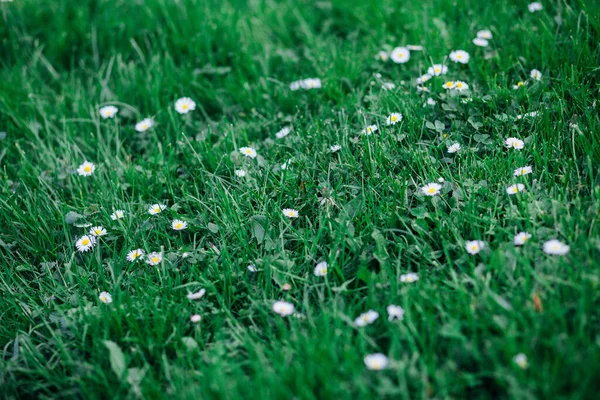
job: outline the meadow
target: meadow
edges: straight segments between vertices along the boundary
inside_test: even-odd
[[[600,390],[600,122],[597,103],[600,87],[600,4],[595,0],[520,1],[430,0],[404,2],[388,0],[93,0],[67,1],[1,0],[0,15],[0,398],[10,399],[596,399]]]

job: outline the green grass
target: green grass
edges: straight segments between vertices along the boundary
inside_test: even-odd
[[[600,391],[600,125],[597,100],[600,87],[600,23],[596,1],[544,1],[544,11],[529,14],[526,1],[429,0],[425,1],[116,0],[48,1],[17,0],[0,5],[0,132],[0,252],[0,390],[2,398],[177,398],[328,399],[332,398],[449,399],[593,399]],[[471,53],[468,66],[447,61],[449,74],[425,83],[432,93],[417,92],[414,80],[457,48]],[[90,253],[77,253],[74,242],[88,231],[81,223],[105,226],[109,232]],[[377,51],[407,44],[424,45],[406,64],[377,61]],[[156,267],[126,261],[126,252],[139,247],[148,252],[164,250],[164,261]],[[364,355],[381,352],[391,359],[385,371],[369,371],[363,362]],[[324,86],[318,90],[290,91],[289,82],[310,77],[320,77]],[[555,238],[571,246],[566,256],[544,254],[543,242]],[[448,79],[468,82],[471,94],[455,96],[440,87]],[[294,303],[297,315],[282,318],[271,310],[276,299]],[[175,99],[193,97],[198,109],[184,116],[174,112]],[[371,308],[381,315],[372,325],[357,329],[352,320]],[[445,178],[441,194],[433,198],[421,195],[421,186]],[[471,41],[482,28],[493,32],[489,48],[476,47]],[[403,321],[387,321],[386,305],[397,304],[406,310]],[[92,177],[82,177],[73,172],[87,159],[98,166]],[[121,109],[115,119],[101,119],[97,110],[110,103]],[[484,251],[472,256],[465,251],[465,240],[484,240]],[[156,126],[140,134],[133,129],[136,121],[153,116]],[[533,236],[522,248],[513,245],[514,234],[528,230]],[[521,152],[503,147],[508,136],[526,141]],[[242,158],[236,150],[249,144],[258,150],[257,159]],[[327,277],[313,276],[314,266],[324,259],[330,264]],[[404,121],[388,128],[384,121],[391,112],[402,112]],[[175,232],[169,226],[174,217],[189,222],[188,230]],[[526,353],[530,368],[520,369],[512,359],[517,353]],[[297,208],[301,216],[293,221],[282,216],[282,208]],[[508,197],[506,187],[519,182],[527,191]],[[145,211],[155,202],[169,207],[154,217]],[[534,171],[515,179],[513,169],[529,164]],[[400,274],[419,273],[417,283],[401,283]],[[287,125],[294,128],[288,137],[275,140],[275,133]],[[204,288],[204,298],[190,302],[185,294]],[[380,127],[371,137],[359,133],[370,123]],[[126,218],[112,222],[110,215],[116,209],[126,210]],[[112,293],[112,305],[99,302],[100,291]],[[462,151],[449,156],[447,145],[460,142]],[[528,78],[534,67],[544,74],[540,82]],[[381,82],[395,82],[396,90],[382,91]],[[538,116],[514,120],[517,115],[535,111]],[[516,91],[511,86],[526,79],[530,84]],[[433,107],[422,107],[428,96],[438,103]],[[200,324],[189,321],[192,313],[203,316]],[[333,143],[343,146],[339,153],[328,152]],[[246,178],[236,177],[235,169],[246,169]]]

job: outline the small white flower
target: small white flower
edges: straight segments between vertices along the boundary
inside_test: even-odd
[[[370,135],[374,132],[378,131],[378,126],[376,125],[369,125],[371,126],[367,126],[361,133],[366,135]]]
[[[124,218],[124,210],[115,210],[110,216],[112,220],[115,220]]]
[[[435,106],[436,102],[433,98],[428,98],[426,102],[423,105],[423,107],[430,106]]]
[[[293,218],[297,218],[299,215],[298,211],[294,209],[284,208],[282,211],[283,215],[290,219]]]
[[[522,353],[519,353],[513,357],[513,361],[521,368],[523,369],[527,369],[528,367],[528,360],[526,355]]]
[[[489,44],[488,40],[487,40],[483,38],[478,38],[480,37],[473,39],[473,43],[477,46],[482,47],[487,47]]]
[[[166,209],[166,205],[162,204],[152,204],[148,209],[148,213],[152,215],[158,214],[162,212],[162,211]]]
[[[235,170],[235,172],[234,172],[237,177],[245,177],[246,175],[247,174],[245,170]]]
[[[285,137],[291,132],[291,128],[289,127],[285,127],[278,131],[275,135],[277,139],[281,139]]]
[[[146,258],[146,262],[148,265],[153,266],[157,265],[161,263],[163,259],[163,255],[162,252],[153,252],[148,254],[145,258]]]
[[[449,58],[453,61],[457,63],[467,64],[469,62],[470,58],[470,57],[469,53],[463,50],[455,50],[457,51],[452,51],[449,56]]]
[[[441,178],[438,178],[438,182],[441,183],[445,182],[445,179],[443,177],[439,177]]]
[[[556,255],[564,255],[568,253],[570,249],[571,248],[567,245],[557,240],[553,239],[548,241],[544,243],[543,247],[543,251],[547,254]]]
[[[337,144],[330,146],[330,152],[334,153],[340,150],[341,150],[342,146],[338,144]]]
[[[413,283],[420,279],[417,273],[408,273],[406,274],[402,274],[400,277],[400,281],[404,283]]]
[[[469,85],[465,82],[461,81],[457,81],[453,84],[455,84],[455,89],[460,92],[465,91],[469,89]]]
[[[358,327],[361,327],[372,324],[379,316],[378,312],[377,312],[373,310],[369,310],[368,312],[362,314],[354,320],[354,325]]]
[[[460,151],[461,149],[461,147],[459,143],[455,143],[453,144],[447,148],[447,152],[450,153],[455,153]]]
[[[425,74],[416,79],[416,83],[420,85],[426,82],[432,78],[432,75],[428,74]]]
[[[328,263],[324,261],[323,261],[321,262],[320,262],[315,266],[314,273],[315,276],[320,276],[318,277],[326,276],[328,272]]]
[[[118,108],[114,106],[110,105],[111,106],[107,106],[100,108],[99,112],[100,116],[104,119],[113,118],[118,112]]]
[[[455,83],[452,81],[447,81],[441,86],[445,89],[453,89],[455,87]]]
[[[308,90],[321,88],[321,80],[318,78],[308,78],[301,80],[295,81],[290,84],[290,88],[293,92],[294,91],[301,89]]]
[[[95,237],[93,236],[83,235],[76,243],[76,247],[79,252],[86,252],[94,247],[95,243]]]
[[[509,195],[513,195],[520,192],[525,191],[525,187],[524,185],[519,183],[520,184],[509,185],[511,186],[507,187],[506,191]]]
[[[139,259],[143,259],[144,255],[144,251],[141,249],[136,249],[128,252],[126,259],[130,262],[134,262]]]
[[[199,292],[191,293],[187,294],[186,297],[190,300],[196,300],[201,298],[205,295],[206,291],[207,290],[203,288],[198,291]]]
[[[542,78],[542,73],[538,70],[536,69],[532,69],[530,72],[530,77],[535,80],[540,81]]]
[[[477,38],[485,39],[490,40],[488,39],[492,39],[492,34],[490,30],[481,30],[477,32]]]
[[[247,267],[248,271],[251,272],[257,272],[257,269],[255,265],[253,264],[249,264]]]
[[[390,82],[384,82],[382,85],[382,89],[387,90],[391,90],[395,89],[396,85],[394,83]]]
[[[191,111],[195,110],[196,106],[196,104],[192,99],[187,97],[185,97],[178,99],[175,103],[175,110],[180,114],[186,114],[190,112]]]
[[[528,10],[532,13],[543,10],[543,5],[539,2],[533,2],[528,5]]]
[[[404,315],[405,311],[402,307],[395,305],[392,304],[388,305],[386,309],[388,314],[388,320],[391,321],[395,319],[402,320]]]
[[[532,172],[532,167],[530,166],[524,166],[526,167],[521,167],[514,170],[513,176],[522,176],[533,173]]]
[[[511,137],[512,138],[507,138],[505,141],[505,146],[509,148],[514,148],[512,149],[520,150],[524,148],[524,142],[521,140],[517,138]]]
[[[430,183],[425,186],[421,188],[422,193],[426,195],[427,196],[434,196],[440,193],[442,187],[440,184],[436,183]]]
[[[110,293],[104,291],[99,294],[99,299],[102,303],[107,304],[113,303],[112,302],[112,297]]]
[[[527,82],[520,81],[515,85],[513,85],[513,89],[516,90],[517,90],[523,86],[526,86],[527,84]]]
[[[387,118],[386,123],[389,127],[389,125],[394,125],[399,122],[402,121],[403,117],[402,114],[398,113],[391,113]]]
[[[377,371],[385,369],[389,363],[388,358],[384,355],[380,353],[374,353],[376,354],[371,354],[364,357],[364,362],[367,368],[368,369]]]
[[[104,227],[100,226],[95,226],[90,229],[90,235],[97,237],[99,237],[103,236],[107,234],[107,230]]]
[[[379,51],[375,57],[375,58],[384,62],[386,62],[389,58],[389,53],[385,51]]]
[[[478,240],[475,240],[471,241],[467,241],[465,247],[468,253],[473,255],[477,254],[485,247],[485,243],[482,241]]]
[[[411,51],[421,51],[423,50],[423,46],[421,45],[406,45],[406,48]]]
[[[274,312],[284,317],[288,316],[293,314],[295,308],[293,304],[285,301],[277,301],[273,304],[272,308]]]
[[[243,155],[247,157],[249,157],[253,159],[257,156],[257,153],[255,149],[250,147],[243,147],[239,149],[239,152]]]
[[[95,164],[94,164],[90,162],[86,161],[78,167],[77,172],[80,176],[89,176],[93,174],[96,168]]]
[[[144,132],[153,127],[154,123],[153,119],[149,118],[146,118],[139,122],[135,125],[135,130],[139,132]]]
[[[180,220],[176,219],[174,220],[173,220],[171,225],[172,229],[177,231],[184,230],[187,228],[187,222]]]
[[[193,314],[195,315],[190,316],[190,321],[193,323],[197,323],[201,321],[202,317],[198,314]]]
[[[390,57],[394,63],[405,63],[409,61],[410,57],[410,50],[409,50],[405,47],[397,47],[392,50]]]
[[[514,236],[514,244],[517,246],[521,246],[523,245],[530,239],[532,235],[530,233],[526,232],[521,232]]]
[[[446,65],[438,64],[434,64],[433,66],[429,67],[427,73],[432,76],[438,76],[446,74],[448,72],[448,68]]]

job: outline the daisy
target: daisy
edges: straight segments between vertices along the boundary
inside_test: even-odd
[[[103,303],[108,304],[112,303],[112,297],[110,293],[104,291],[99,294],[99,300]]]
[[[513,176],[523,176],[532,173],[532,167],[530,166],[524,166],[526,167],[521,167],[514,170]]]
[[[378,312],[377,312],[373,310],[369,310],[368,312],[362,314],[354,320],[354,325],[358,327],[361,327],[372,324],[379,316]]]
[[[509,195],[513,195],[520,192],[525,191],[525,187],[524,185],[519,183],[519,184],[512,185],[508,187],[507,187],[506,191]]]
[[[527,83],[527,82],[520,81],[515,85],[513,85],[513,89],[516,90],[517,90],[521,87],[528,84]]]
[[[177,231],[184,230],[187,228],[187,222],[180,220],[176,219],[174,220],[173,220],[171,225],[172,229]]]
[[[107,230],[104,227],[100,226],[95,226],[97,227],[92,227],[90,230],[90,235],[97,237],[99,237],[103,236],[107,234]]]
[[[453,61],[457,63],[467,64],[468,63],[470,59],[470,54],[463,50],[455,50],[457,51],[452,51],[449,56],[449,58]]]
[[[521,368],[523,369],[527,369],[528,367],[528,360],[526,355],[522,353],[519,353],[513,357],[513,361]]]
[[[427,73],[432,76],[438,76],[446,74],[448,71],[448,67],[444,65],[440,64],[434,64],[433,66],[429,67]]]
[[[453,144],[447,148],[447,152],[452,154],[453,153],[459,152],[461,149],[461,147],[459,143],[455,143]]]
[[[421,188],[422,193],[426,195],[427,196],[434,196],[440,193],[440,191],[442,187],[440,184],[436,183],[430,183],[425,186]]]
[[[92,249],[95,244],[95,240],[94,236],[83,235],[76,243],[76,247],[79,252],[86,252],[91,249]]]
[[[425,83],[426,82],[432,78],[432,75],[428,74],[425,74],[416,79],[416,83],[419,84]]]
[[[148,213],[152,215],[158,214],[162,212],[162,211],[166,209],[166,205],[162,204],[152,204],[148,209]]]
[[[321,80],[318,78],[308,78],[303,81],[302,88],[306,90],[322,88]]]
[[[247,157],[249,157],[253,159],[257,156],[257,153],[255,149],[250,147],[243,147],[239,149],[239,152],[243,155]]]
[[[337,144],[330,146],[330,152],[334,153],[342,149],[341,145]]]
[[[198,291],[198,292],[193,293],[189,293],[185,296],[190,300],[196,300],[201,298],[205,295],[206,291],[207,290],[203,288]]]
[[[520,150],[524,148],[524,143],[522,140],[512,137],[505,140],[505,146],[509,148],[513,148],[517,150]]]
[[[570,248],[569,246],[557,240],[553,239],[548,241],[544,243],[543,247],[543,251],[547,254],[556,255],[564,255],[568,253]]]
[[[402,307],[395,305],[392,304],[388,305],[386,309],[388,314],[388,320],[391,321],[395,319],[402,320],[404,315],[405,311]]]
[[[455,84],[455,89],[459,91],[460,92],[465,91],[469,89],[469,85],[466,83],[462,81],[456,81]]]
[[[485,243],[482,241],[478,240],[475,240],[471,241],[467,241],[465,246],[468,253],[473,255],[477,254],[485,247]]]
[[[148,254],[145,258],[146,258],[146,262],[148,265],[153,266],[157,265],[161,263],[163,259],[163,255],[162,252],[153,252]]]
[[[186,114],[190,112],[191,111],[195,110],[196,106],[196,104],[192,99],[187,97],[185,97],[178,99],[175,103],[175,110],[180,114]]]
[[[384,355],[380,353],[374,353],[376,354],[371,354],[364,357],[364,362],[367,368],[368,369],[377,371],[382,370],[386,368],[389,362],[388,358]]]
[[[94,164],[90,162],[86,161],[78,167],[77,172],[80,176],[89,176],[93,174],[96,168],[95,164]]]
[[[423,50],[423,46],[421,45],[406,45],[406,48],[411,51],[421,51]]]
[[[400,281],[404,283],[412,283],[416,282],[419,278],[417,273],[408,273],[400,276]]]
[[[100,108],[99,112],[100,116],[104,119],[113,118],[118,112],[118,108],[114,106],[110,105],[112,106],[107,106]]]
[[[277,301],[273,304],[272,308],[274,312],[284,317],[288,316],[293,314],[295,308],[293,304],[285,301]]]
[[[141,249],[136,249],[128,252],[126,259],[130,262],[134,262],[138,259],[143,259],[144,255],[144,251]]]
[[[441,86],[445,89],[453,89],[455,87],[455,83],[452,81],[447,81]]]
[[[234,172],[237,177],[245,177],[246,175],[247,174],[245,170],[235,170],[235,172]]]
[[[423,107],[430,106],[435,106],[436,102],[435,101],[433,98],[428,98],[426,102],[423,105]]]
[[[473,41],[472,41],[476,46],[483,47],[487,47],[489,43],[488,40],[487,40],[483,38],[478,38],[480,37],[473,39]]]
[[[398,113],[391,113],[387,118],[386,123],[389,127],[389,125],[394,125],[402,120],[403,118],[402,114]]]
[[[410,57],[410,51],[405,47],[397,47],[392,50],[390,57],[394,63],[405,63],[409,61]]]
[[[386,82],[382,84],[382,89],[385,90],[391,90],[395,89],[396,85],[394,83],[390,82]]]
[[[484,39],[492,39],[492,34],[490,30],[481,30],[477,32],[477,38]]]
[[[135,125],[135,130],[139,132],[144,132],[153,127],[154,123],[153,119],[149,118],[146,118],[139,122]]]
[[[289,127],[284,127],[284,128],[277,132],[275,136],[276,136],[277,139],[281,139],[285,137],[291,132],[291,128]]]
[[[248,271],[251,272],[257,272],[257,269],[255,265],[253,264],[249,264],[247,267]]]
[[[314,273],[315,276],[320,276],[318,277],[326,276],[328,272],[328,263],[324,261],[323,261],[321,262],[320,262],[315,266]]]
[[[521,232],[514,236],[514,243],[516,246],[520,246],[525,244],[531,237],[532,236],[530,233],[526,232]]]
[[[285,208],[282,211],[283,215],[288,218],[298,218],[299,214],[297,210],[293,209]]]
[[[539,2],[533,2],[528,5],[528,10],[532,13],[543,10],[543,5]]]
[[[536,69],[532,69],[530,72],[530,77],[535,80],[540,81],[542,78],[542,73],[538,70]]]
[[[115,220],[124,218],[124,210],[115,210],[110,216],[112,220]]]
[[[389,59],[389,53],[385,51],[379,51],[375,57],[378,60],[385,62]]]
[[[201,321],[202,317],[198,314],[193,314],[195,315],[190,316],[190,321],[193,323],[197,323]]]
[[[363,134],[370,135],[378,130],[378,127],[375,125],[369,125],[371,126],[367,126],[361,133]]]
[[[520,120],[525,117],[534,117],[538,115],[538,112],[534,111],[534,112],[525,113],[524,115],[517,115],[517,120]]]

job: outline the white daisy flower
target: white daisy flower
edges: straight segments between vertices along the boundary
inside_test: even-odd
[[[521,368],[523,369],[527,369],[528,367],[528,360],[526,355],[522,353],[519,353],[513,357],[513,361]]]
[[[469,62],[470,58],[470,57],[469,53],[463,50],[455,50],[457,51],[452,51],[449,56],[449,58],[453,61],[457,63],[467,64]]]
[[[391,113],[387,118],[386,123],[388,126],[393,125],[394,125],[402,120],[403,118],[402,114],[398,113]]]
[[[163,259],[163,255],[162,252],[153,252],[148,254],[145,258],[148,265],[153,266],[157,265],[161,263]]]
[[[447,148],[447,152],[452,154],[453,153],[459,152],[461,149],[461,147],[459,143],[455,143],[453,144]]]
[[[171,225],[172,229],[177,231],[184,230],[187,228],[187,222],[180,220],[176,219],[174,220],[173,220]]]
[[[85,235],[78,239],[76,243],[76,247],[79,252],[86,252],[94,247],[95,243],[95,238],[96,237],[92,236]]]
[[[190,112],[191,111],[195,110],[196,106],[196,104],[191,98],[187,97],[185,97],[178,99],[175,103],[175,110],[180,114],[186,114]]]
[[[166,209],[166,205],[162,204],[152,204],[148,209],[148,213],[152,215],[158,214],[162,212],[162,211]]]
[[[100,116],[104,119],[113,118],[118,112],[118,108],[114,106],[110,105],[111,106],[107,106],[100,108],[99,112]]]
[[[361,133],[366,135],[370,135],[374,132],[378,131],[378,126],[376,125],[369,125],[371,126],[367,126]]]
[[[400,277],[400,281],[404,283],[413,283],[420,279],[417,273],[408,273],[406,274],[402,274]]]
[[[143,259],[144,255],[144,251],[141,249],[136,249],[128,252],[126,259],[130,262],[134,262],[139,259]]]
[[[377,371],[385,369],[388,366],[389,362],[388,358],[384,355],[380,353],[374,353],[376,354],[371,354],[364,357],[364,362],[367,368],[368,369]]]
[[[379,51],[375,57],[377,59],[381,61],[386,62],[389,58],[389,53],[385,51]]]
[[[525,187],[524,185],[519,183],[520,184],[509,185],[511,186],[507,187],[506,191],[509,195],[513,195],[520,192],[525,191]]]
[[[410,57],[410,51],[405,47],[397,47],[392,50],[392,51],[390,55],[391,60],[396,63],[405,63],[409,61]]]
[[[193,314],[195,315],[190,316],[190,321],[193,323],[197,323],[201,321],[202,317],[198,314]]]
[[[288,218],[298,218],[299,214],[297,210],[293,209],[285,208],[282,211],[283,215]]]
[[[257,269],[255,265],[253,264],[249,264],[247,267],[248,271],[252,272],[254,272],[252,273],[257,272]]]
[[[472,41],[476,46],[483,47],[487,47],[489,44],[488,40],[481,38],[477,37],[479,38],[472,39],[474,40]]]
[[[294,91],[301,89],[308,90],[321,88],[321,80],[318,78],[308,78],[301,80],[295,81],[290,84],[290,88],[293,92]]]
[[[556,255],[564,255],[568,253],[570,249],[571,248],[567,245],[557,240],[553,239],[548,241],[544,243],[543,247],[543,251],[547,254]]]
[[[514,244],[517,246],[521,246],[525,244],[532,236],[530,233],[526,232],[521,232],[514,236]]]
[[[432,75],[428,74],[425,74],[416,79],[416,83],[420,85],[426,82],[432,78]]]
[[[542,73],[538,70],[536,69],[532,69],[530,72],[530,77],[535,80],[540,81],[542,78]]]
[[[543,10],[543,5],[539,2],[533,2],[528,5],[528,10],[532,13]]]
[[[388,314],[388,320],[391,321],[395,319],[402,320],[404,315],[405,311],[402,307],[395,305],[392,304],[388,305],[386,309]]]
[[[385,90],[391,90],[395,89],[396,85],[394,83],[390,82],[384,82],[382,85],[382,89]]]
[[[243,155],[247,157],[249,157],[253,159],[257,156],[257,153],[255,149],[250,147],[243,147],[239,149],[239,152]]]
[[[361,327],[372,324],[379,316],[378,312],[377,312],[373,310],[369,310],[368,312],[362,314],[354,320],[354,325],[358,327]]]
[[[490,39],[492,39],[492,34],[490,30],[481,30],[477,32],[477,38],[489,40]]]
[[[235,170],[235,172],[234,172],[237,177],[245,177],[246,175],[247,174],[245,170]]]
[[[433,98],[428,98],[424,104],[423,103],[423,107],[431,106],[435,106],[436,102]]]
[[[124,210],[115,210],[110,216],[112,220],[115,220],[124,218]]]
[[[457,81],[453,84],[455,85],[455,89],[460,92],[465,91],[469,89],[469,85],[466,83],[462,81]]]
[[[514,148],[512,149],[520,150],[524,148],[524,142],[521,140],[517,138],[512,137],[505,140],[505,146],[509,148]]]
[[[341,150],[342,146],[338,144],[337,144],[330,146],[330,152],[334,153],[340,150]]]
[[[446,65],[438,64],[434,64],[433,66],[429,67],[427,73],[432,76],[438,76],[446,74],[448,72],[448,68]]]
[[[80,176],[89,176],[93,174],[96,168],[95,164],[94,164],[90,162],[86,161],[78,167],[77,172]]]
[[[453,89],[455,87],[455,83],[452,81],[447,81],[441,86],[445,89]]]
[[[206,291],[207,290],[203,288],[198,291],[199,292],[191,293],[187,294],[186,297],[190,300],[196,300],[201,298],[205,295]]]
[[[406,48],[411,51],[421,51],[423,50],[423,46],[421,45],[406,45]]]
[[[151,118],[147,118],[135,124],[135,130],[139,132],[144,132],[153,127],[154,123],[153,119]]]
[[[523,86],[526,86],[527,84],[527,82],[520,81],[515,85],[513,85],[513,89],[516,90],[517,90]]]
[[[294,313],[295,308],[293,304],[285,301],[277,301],[273,304],[272,308],[274,312],[284,317],[291,315]]]
[[[99,237],[103,236],[107,234],[107,230],[104,227],[100,226],[95,226],[90,229],[90,235],[97,237]]]
[[[291,128],[289,127],[285,127],[278,131],[275,135],[277,139],[281,139],[285,137],[291,132]]]
[[[440,184],[436,183],[430,183],[425,186],[421,188],[422,193],[426,195],[427,196],[434,196],[440,193],[442,187]]]
[[[530,166],[524,166],[526,167],[521,167],[514,170],[513,176],[522,176],[533,173],[532,172],[532,167]]]
[[[105,291],[104,291],[99,294],[99,299],[102,303],[107,304],[113,303],[112,302],[112,298],[111,294]]]
[[[320,276],[318,277],[326,276],[328,272],[328,263],[324,261],[323,261],[321,262],[320,262],[315,266],[314,273],[315,276]]]
[[[485,247],[485,243],[482,241],[478,240],[475,240],[471,241],[467,241],[465,247],[468,253],[473,255],[477,254]]]

